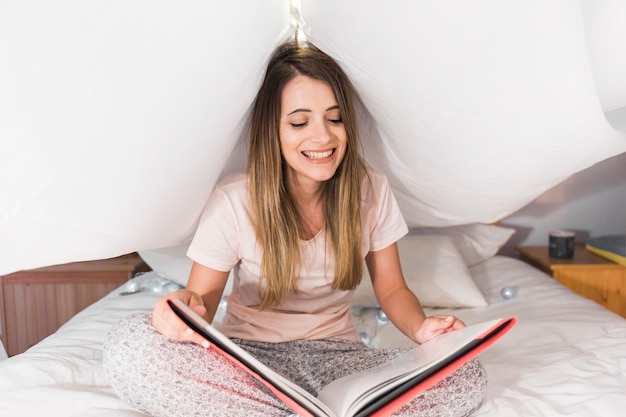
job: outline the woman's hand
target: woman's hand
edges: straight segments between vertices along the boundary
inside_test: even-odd
[[[183,289],[162,297],[156,304],[153,310],[152,321],[152,326],[160,333],[174,340],[193,342],[207,348],[209,345],[205,339],[191,329],[176,315],[167,302],[168,299],[178,299],[187,305],[199,315],[204,316],[207,310],[201,297],[196,293],[187,289]]]
[[[415,339],[420,344],[424,343],[438,335],[460,329],[465,327],[465,324],[460,320],[454,316],[435,315],[426,318],[416,332]]]

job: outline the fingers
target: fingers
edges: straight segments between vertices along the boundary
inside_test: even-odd
[[[454,316],[450,315],[446,316],[436,315],[430,317],[436,319],[439,323],[439,328],[449,330],[457,330],[466,327],[463,321]]]
[[[204,316],[205,312],[206,314],[207,308],[203,305],[199,305],[195,304],[197,305],[190,305],[190,308],[197,314],[201,316]]]
[[[426,318],[418,330],[415,340],[419,343],[424,343],[433,338],[442,334],[463,328],[465,327],[465,324],[460,320],[454,316],[450,315],[436,315]]]
[[[195,332],[176,315],[167,302],[168,299],[178,299],[182,301],[198,314],[202,316],[206,312],[206,308],[202,303],[202,298],[187,290],[182,290],[173,293],[161,298],[155,305],[152,316],[152,326],[160,333],[173,340],[192,342],[204,347],[208,349],[209,343],[203,337]]]
[[[465,323],[459,319],[455,317],[454,316],[454,320],[452,328],[455,330],[457,330],[466,327]]]
[[[205,348],[209,348],[210,347],[210,343],[205,339],[190,328],[186,328],[185,333],[189,336],[189,340]]]

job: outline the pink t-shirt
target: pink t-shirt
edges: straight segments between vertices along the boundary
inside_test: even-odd
[[[290,292],[281,305],[269,310],[259,311],[259,284],[261,253],[255,238],[255,233],[249,214],[249,201],[245,174],[226,179],[218,185],[212,194],[204,210],[196,233],[188,251],[188,256],[198,263],[220,271],[229,271],[234,268],[234,279],[232,292],[228,299],[226,316],[219,328],[227,337],[269,342],[281,342],[300,339],[340,338],[358,341],[358,336],[354,327],[350,310],[353,291],[338,291],[331,288],[334,271],[334,262],[325,244],[324,229],[311,240],[301,242],[303,253],[298,291]],[[364,257],[371,251],[381,250],[400,239],[408,230],[385,176],[374,170],[369,170],[372,188],[368,180],[364,181],[362,211],[361,215],[363,228],[362,252]]]

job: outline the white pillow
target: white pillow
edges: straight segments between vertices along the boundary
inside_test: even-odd
[[[152,270],[156,272],[161,276],[169,279],[185,287],[186,287],[193,262],[187,255],[187,251],[191,242],[177,246],[141,251],[137,251],[141,258],[149,265]],[[232,276],[232,270],[222,295],[227,296],[232,292],[232,285],[233,281]]]
[[[462,225],[443,227],[435,227],[414,229],[410,232],[421,235],[441,235],[450,236],[453,240],[454,244],[461,254],[467,266],[472,266],[482,262],[494,256],[498,251],[509,239],[515,233],[515,229],[508,228],[492,225],[476,223]]]
[[[460,239],[464,237],[469,240],[467,233],[459,234],[460,229],[456,227],[451,228],[447,227],[440,230],[446,229],[458,232],[452,236],[446,235],[435,235],[409,234],[398,242],[399,252],[406,281],[409,287],[419,298],[423,306],[434,307],[480,307],[488,305],[483,296],[474,283],[464,261],[455,244]],[[178,246],[137,252],[157,274],[186,286],[193,261],[186,256],[189,243]],[[365,274],[354,295],[353,305],[374,307],[378,305],[366,267]],[[484,243],[488,242],[486,230],[491,228],[471,228],[484,231],[475,234],[477,238],[483,237]],[[230,279],[224,295],[229,295],[232,284]],[[482,248],[482,253],[486,253],[486,248]]]
[[[397,243],[403,271],[407,284],[420,300],[423,306],[456,308],[461,307],[481,307],[488,306],[485,298],[475,284],[461,255],[455,246],[452,237],[443,235],[422,235],[408,234]],[[361,283],[355,292],[353,305],[370,307],[379,306],[373,291],[370,277],[366,268],[366,272]]]
[[[152,270],[156,272],[163,277],[172,280],[186,287],[192,265],[192,260],[186,254],[189,243],[176,246],[150,250],[140,251],[138,253],[143,260],[150,266]]]

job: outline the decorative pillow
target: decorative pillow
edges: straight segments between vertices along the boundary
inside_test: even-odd
[[[463,258],[455,246],[452,237],[443,235],[425,235],[409,234],[398,242],[399,253],[406,282],[409,287],[419,298],[423,306],[456,308],[461,307],[482,307],[487,306],[486,300],[473,281]],[[355,292],[353,305],[372,307],[378,305],[373,290],[370,277],[366,270],[363,280]]]
[[[514,229],[492,225],[477,223],[470,224],[444,227],[435,227],[412,229],[411,233],[422,235],[441,235],[450,236],[453,240],[454,244],[461,254],[467,266],[472,266],[482,262],[494,256],[498,251],[509,239],[515,233]]]

